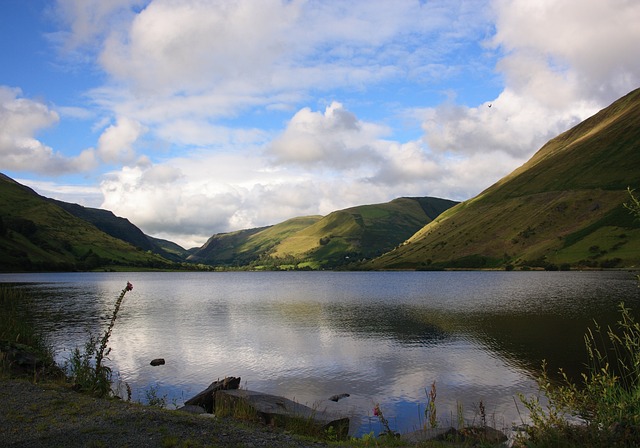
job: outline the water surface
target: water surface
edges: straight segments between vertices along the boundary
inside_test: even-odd
[[[461,404],[466,421],[479,420],[476,410],[481,400],[496,427],[507,428],[525,418],[522,405],[517,406],[517,393],[537,394],[534,378],[543,359],[547,359],[553,371],[562,366],[572,374],[579,372],[584,361],[583,334],[594,318],[605,324],[615,322],[619,302],[640,310],[639,290],[634,276],[627,272],[270,272],[1,274],[0,282],[21,283],[21,287],[37,291],[40,300],[36,319],[56,348],[59,361],[68,358],[70,350],[83,344],[89,332],[100,336],[108,323],[116,298],[129,280],[135,287],[125,298],[111,340],[110,364],[132,388],[136,400],[145,401],[150,390],[166,398],[170,406],[179,405],[220,377],[241,376],[243,387],[279,395],[319,408],[336,406],[326,398],[343,392],[351,395],[339,403],[360,425],[355,434],[381,430],[371,413],[377,402],[395,429],[405,432],[424,425],[425,390],[436,382],[439,420],[457,420],[457,410]],[[165,366],[150,367],[151,358],[166,358]]]

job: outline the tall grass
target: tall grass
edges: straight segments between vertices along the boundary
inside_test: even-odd
[[[49,359],[53,359],[53,350],[42,332],[38,331],[30,318],[30,309],[32,305],[32,297],[27,294],[24,290],[6,285],[0,285],[0,325],[0,341],[27,346]]]
[[[537,379],[541,391],[547,396],[549,403],[544,409],[537,397],[528,398],[521,396],[521,400],[530,412],[531,424],[526,429],[525,436],[519,440],[527,446],[544,447],[584,446],[595,447],[626,446],[640,446],[640,325],[631,314],[631,310],[620,304],[620,317],[616,328],[608,327],[604,329],[597,324],[585,334],[585,345],[589,362],[586,373],[582,374],[581,382],[577,384],[569,379],[565,372],[560,370],[562,378],[560,384],[553,384],[543,363],[543,374]]]

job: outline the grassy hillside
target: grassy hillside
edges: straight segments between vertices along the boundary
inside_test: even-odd
[[[186,250],[174,243],[153,238],[146,235],[136,226],[127,219],[116,216],[111,211],[100,209],[86,207],[79,205],[47,198],[47,200],[60,207],[71,214],[94,225],[100,230],[116,238],[129,243],[139,249],[151,251],[168,259],[177,262],[184,261],[188,255]]]
[[[245,266],[255,262],[269,252],[284,239],[301,229],[305,228],[319,220],[321,216],[310,216],[294,218],[273,226],[242,230],[234,232],[213,235],[203,246],[188,257],[188,262],[196,262],[218,266],[232,266],[236,267]]]
[[[640,188],[640,89],[632,92],[578,125],[548,142],[525,164],[474,198],[452,208],[411,237],[405,245],[381,257],[368,266],[375,268],[452,268],[541,267],[552,268],[563,265],[578,267],[627,267],[640,265],[640,223],[633,220],[622,204],[628,200],[627,186]]]
[[[79,270],[120,267],[137,268],[154,268],[169,267],[171,262],[159,256],[139,249],[130,244],[106,234],[88,222],[78,218],[26,187],[1,174],[0,176],[0,269],[4,271]]]
[[[379,255],[399,244],[456,202],[434,198],[400,198],[385,204],[365,205],[334,212],[324,217],[320,216],[297,217],[273,226],[213,235],[205,245],[189,257],[188,261],[227,267],[240,267],[256,269],[333,268],[345,265],[356,259]]]
[[[309,226],[281,241],[270,255],[274,259],[291,260],[295,263],[309,266],[313,268],[342,266],[358,259],[375,257],[391,249],[409,238],[412,234],[441,213],[456,204],[456,202],[437,198],[399,198],[388,203],[358,206],[334,212]]]

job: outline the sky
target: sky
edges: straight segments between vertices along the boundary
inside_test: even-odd
[[[528,160],[546,141],[582,121],[640,85],[640,0],[109,0],[0,0],[0,171],[45,196],[90,207],[104,208],[131,221],[149,235],[170,240],[188,248],[201,246],[212,234],[275,224],[296,216],[324,214],[351,206],[386,202],[401,196],[430,196],[462,201],[471,198]]]

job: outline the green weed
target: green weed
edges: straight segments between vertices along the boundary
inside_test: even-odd
[[[144,391],[147,405],[153,407],[157,407],[163,409],[167,407],[167,394],[159,395],[158,390],[158,386],[151,386]]]
[[[90,334],[82,351],[78,346],[72,351],[71,356],[66,364],[66,369],[71,380],[77,390],[87,392],[98,397],[106,397],[112,395],[112,372],[111,368],[102,364],[112,350],[107,346],[114,327],[120,307],[124,298],[125,294],[133,289],[132,284],[128,282],[117,299],[114,310],[112,314],[110,322],[102,338],[99,340]]]

